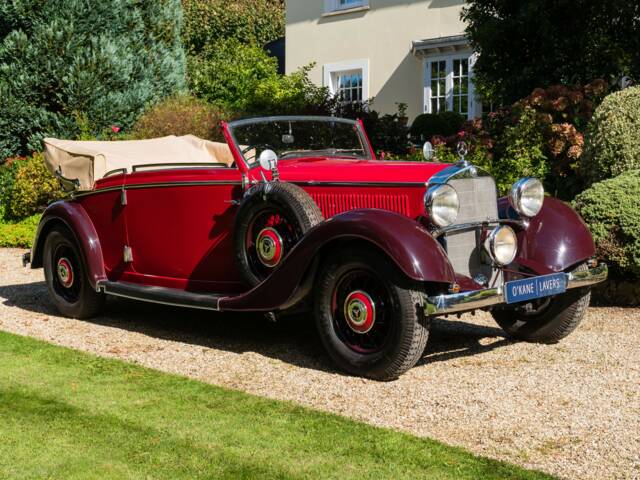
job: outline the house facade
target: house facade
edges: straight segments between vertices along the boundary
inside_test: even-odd
[[[286,71],[290,73],[315,61],[315,66],[309,75],[315,84],[326,86],[335,94],[340,94],[345,101],[360,101],[375,97],[373,108],[386,113],[397,112],[398,103],[407,103],[409,119],[415,118],[418,114],[452,110],[471,118],[481,115],[482,107],[475,95],[473,81],[473,66],[475,57],[464,34],[465,24],[459,19],[464,0],[287,0]]]

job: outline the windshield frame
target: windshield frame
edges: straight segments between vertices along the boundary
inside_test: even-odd
[[[234,148],[241,159],[245,167],[250,170],[260,166],[258,162],[248,163],[242,154],[242,150],[235,136],[234,131],[236,128],[255,124],[278,122],[328,122],[348,124],[356,127],[356,131],[360,142],[361,142],[365,156],[362,160],[375,160],[375,155],[368,137],[365,131],[361,120],[354,120],[330,116],[269,116],[265,117],[257,117],[238,120],[227,123],[228,132]]]

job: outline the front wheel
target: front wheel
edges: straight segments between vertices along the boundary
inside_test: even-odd
[[[89,318],[98,314],[104,305],[104,294],[96,292],[89,283],[79,248],[71,232],[65,228],[55,228],[47,235],[44,246],[44,268],[45,278],[49,293],[56,307],[63,315],[74,318]]]
[[[423,354],[428,339],[428,320],[423,313],[422,300],[418,284],[409,279],[385,256],[375,249],[365,248],[349,248],[331,256],[320,273],[315,299],[315,315],[317,327],[322,341],[330,356],[339,367],[350,373],[379,380],[393,380],[414,366]]]
[[[538,300],[527,310],[520,307],[500,309],[492,311],[493,317],[509,336],[515,339],[530,342],[549,344],[557,343],[574,331],[581,322],[585,315],[590,302],[591,292],[589,287],[567,290],[564,294]],[[587,269],[587,265],[582,265],[579,269]]]

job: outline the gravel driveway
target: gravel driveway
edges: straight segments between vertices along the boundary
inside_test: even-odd
[[[591,308],[583,325],[565,341],[555,346],[533,345],[508,341],[486,313],[452,320],[436,320],[423,361],[397,381],[386,384],[347,376],[335,371],[323,351],[309,318],[290,319],[273,326],[259,316],[223,315],[110,299],[104,316],[90,321],[76,321],[59,317],[48,299],[42,271],[21,268],[20,255],[24,250],[2,249],[0,253],[0,329],[109,357],[113,357],[267,397],[286,400],[351,417],[373,424],[395,428],[463,447],[474,452],[573,479],[640,478],[640,309]]]

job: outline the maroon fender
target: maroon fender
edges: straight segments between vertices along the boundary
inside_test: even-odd
[[[444,250],[428,231],[415,221],[409,218],[389,211],[372,209],[363,209],[350,211],[336,216],[322,223],[309,232],[291,252],[280,266],[262,283],[243,295],[221,299],[219,304],[220,310],[258,310],[263,311],[274,310],[286,305],[301,284],[307,271],[321,249],[339,248],[341,240],[361,240],[374,245],[387,254],[408,277],[418,281],[445,283],[455,283],[455,274]]]
[[[89,281],[94,289],[98,281],[106,279],[103,257],[99,239],[93,224],[83,207],[74,201],[60,201],[52,204],[46,209],[39,224],[31,253],[31,268],[39,268],[43,266],[44,243],[47,235],[51,229],[57,225],[64,225],[72,232],[81,250]]]
[[[595,246],[590,232],[580,216],[567,204],[552,197],[545,197],[544,205],[540,213],[530,220],[527,228],[518,232],[519,252],[515,262],[540,274],[545,274],[563,271],[580,263],[595,255]],[[500,198],[499,203],[501,218],[517,218],[517,214],[509,207],[507,198]]]

